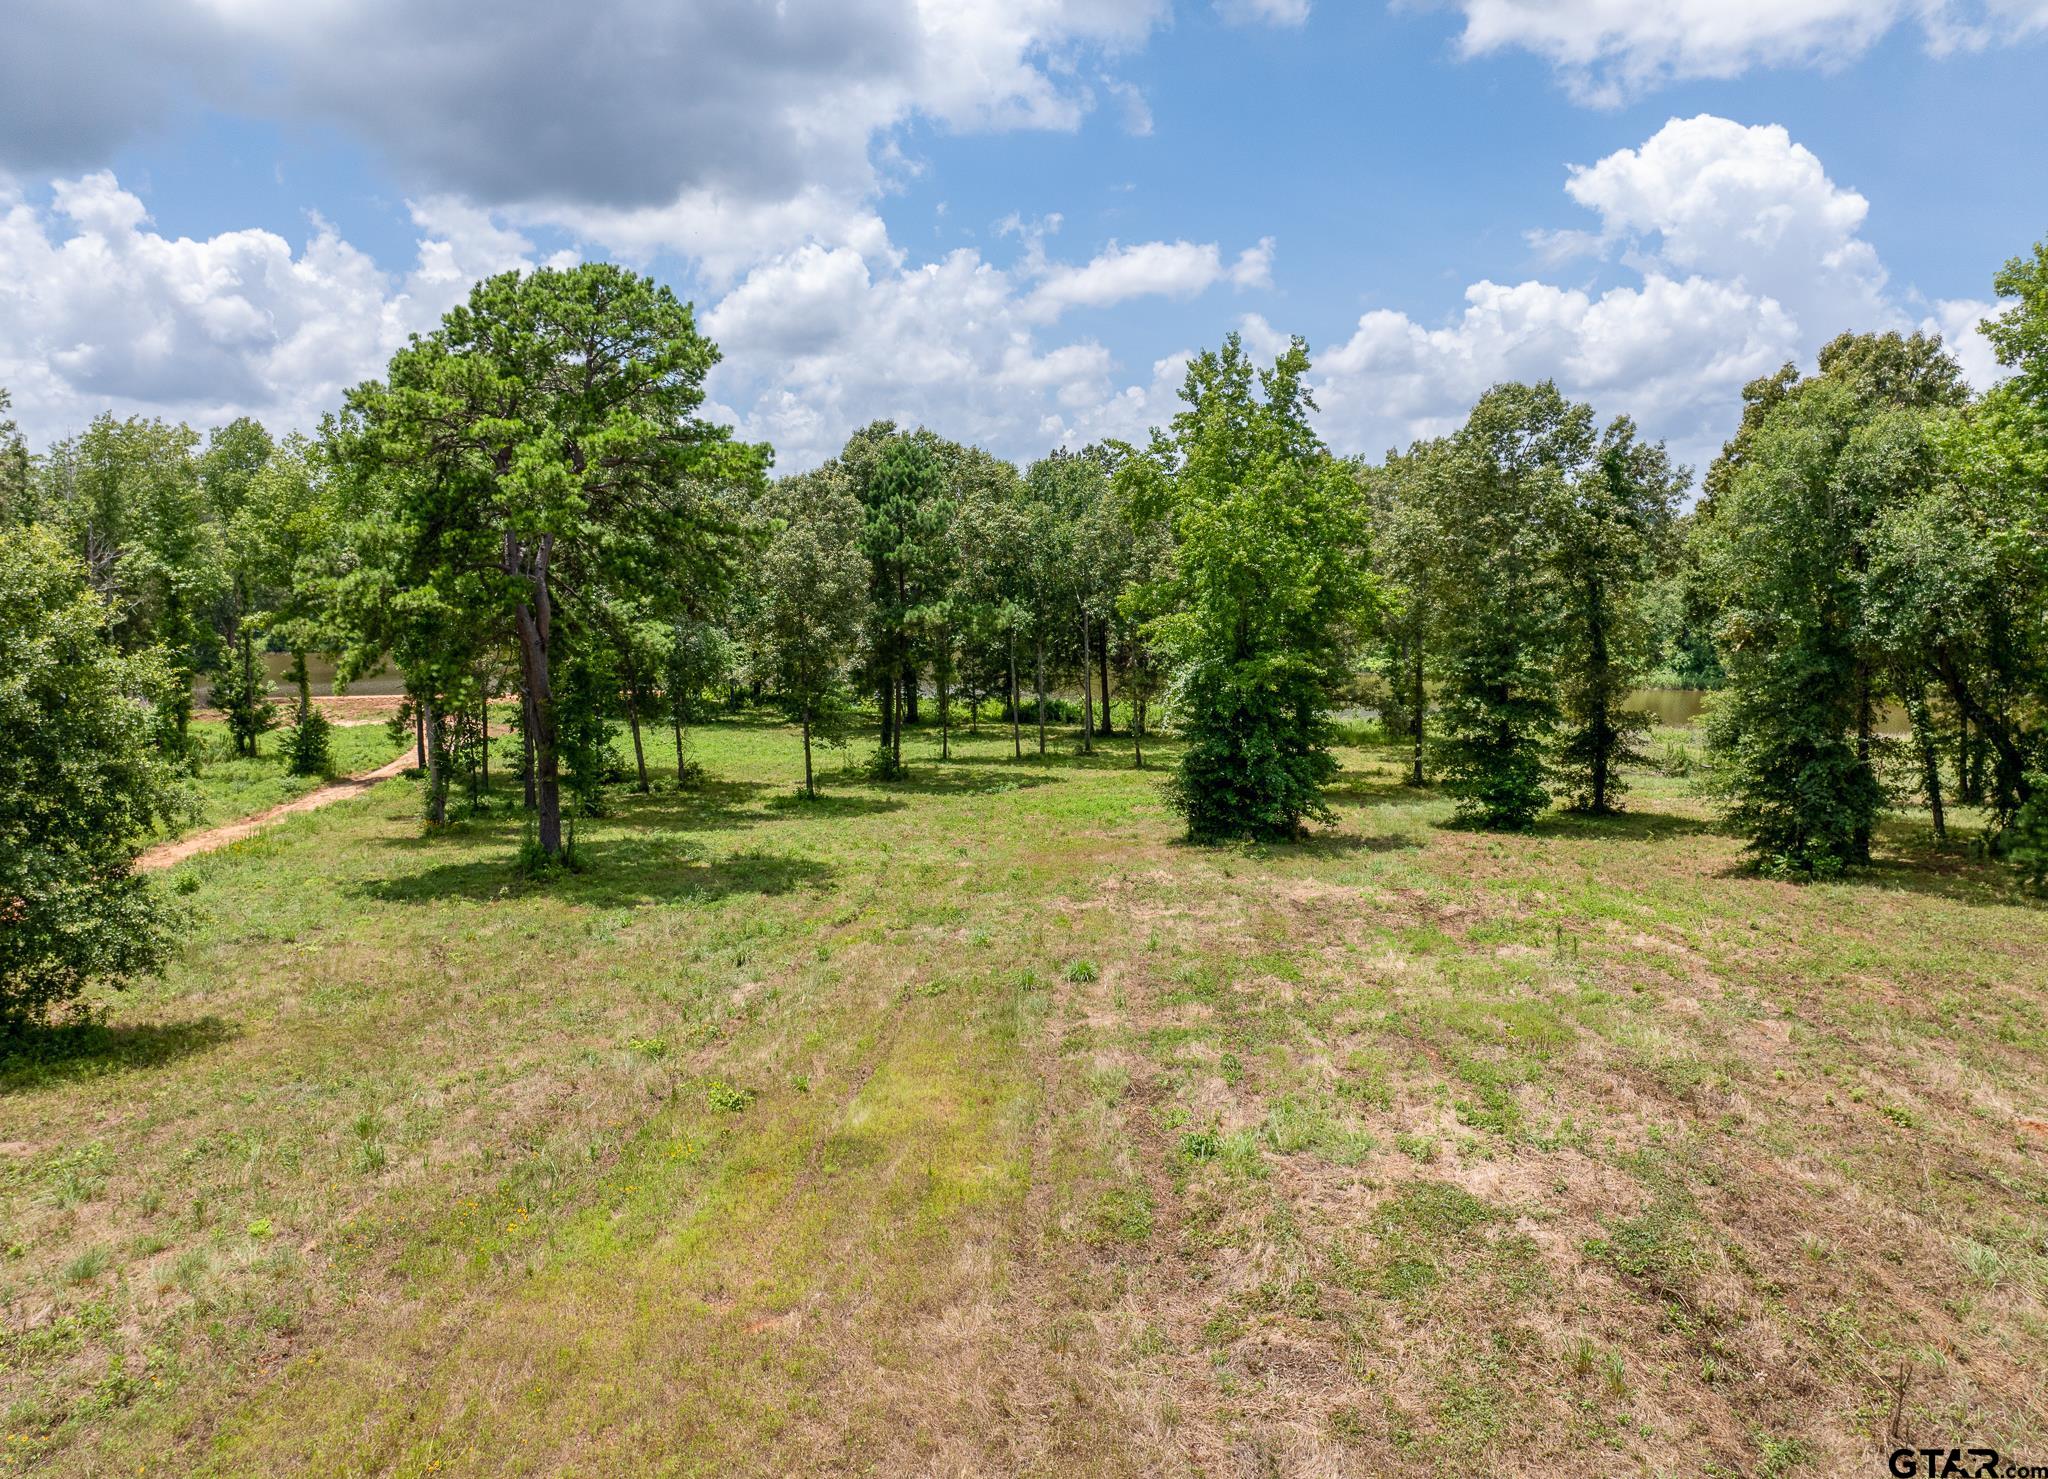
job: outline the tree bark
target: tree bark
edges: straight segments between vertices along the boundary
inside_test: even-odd
[[[1092,662],[1090,648],[1090,623],[1084,610],[1081,619],[1081,668],[1083,705],[1082,726],[1083,754],[1093,754],[1094,714],[1092,672]]]
[[[1134,768],[1142,770],[1144,766],[1142,745],[1143,745],[1146,702],[1145,694],[1141,685],[1133,699]]]
[[[1013,746],[1013,759],[1021,759],[1021,729],[1020,696],[1017,672],[1015,632],[1009,632],[1008,650],[1009,701],[1011,711]]]
[[[1424,650],[1422,635],[1418,628],[1415,636],[1412,693],[1413,741],[1411,784],[1419,789],[1426,785],[1424,766],[1425,716]]]
[[[523,804],[525,811],[534,811],[537,806],[536,772],[533,741],[534,713],[531,697],[522,678],[521,691],[522,715],[522,770]]]
[[[431,824],[440,825],[446,823],[446,802],[449,778],[447,771],[445,737],[442,715],[437,701],[430,696],[422,701],[422,730],[426,739],[427,819]]]
[[[1045,710],[1046,700],[1044,662],[1044,644],[1042,634],[1035,639],[1036,669],[1038,752],[1042,758],[1046,752],[1046,725]]]
[[[245,627],[241,634],[245,700],[253,716],[257,702],[257,696],[254,689],[253,666],[253,642]],[[245,753],[251,758],[255,757],[257,750],[257,738],[253,728],[246,738],[238,737],[238,745],[246,743]]]
[[[894,756],[895,752],[894,721],[894,700],[896,681],[893,664],[885,654],[877,666],[879,672],[877,694],[881,728],[880,747],[883,754]]]
[[[543,855],[553,860],[563,852],[558,743],[551,678],[551,597],[546,576],[553,536],[543,536],[531,576],[532,598],[517,606],[515,621],[532,718],[535,785],[538,819],[538,844]]]
[[[1111,698],[1108,629],[1105,625],[1098,655],[1099,673],[1101,685],[1101,712],[1099,734],[1104,737],[1112,737],[1114,732],[1111,709]]]
[[[1857,680],[1857,735],[1856,750],[1858,762],[1867,773],[1871,769],[1873,725],[1871,679],[1867,669],[1859,665]],[[1859,820],[1853,832],[1854,861],[1867,864],[1870,859],[1871,828],[1867,820]]]
[[[1588,596],[1591,613],[1591,665],[1594,678],[1594,697],[1592,763],[1592,810],[1597,814],[1606,814],[1610,755],[1613,738],[1609,707],[1610,702],[1608,648],[1603,592],[1598,582],[1593,582]]]
[[[950,661],[942,658],[935,666],[935,676],[937,680],[942,740],[942,760],[950,760]],[[950,635],[944,635],[941,640],[950,644]]]
[[[639,713],[639,700],[637,691],[629,689],[628,703],[629,725],[634,751],[639,792],[643,794],[652,793],[644,751]]]
[[[1931,717],[1926,705],[1924,685],[1916,684],[1909,717],[1922,764],[1923,786],[1929,805],[1933,832],[1937,841],[1946,841],[1945,814],[1938,753],[1935,744]]]
[[[814,781],[811,736],[812,719],[810,703],[807,699],[802,712],[802,723],[806,794],[814,800],[816,795]]]

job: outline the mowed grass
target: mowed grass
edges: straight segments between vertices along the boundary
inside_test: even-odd
[[[919,733],[910,783],[874,787],[826,770],[827,799],[801,803],[789,730],[727,721],[696,733],[704,786],[633,796],[575,829],[586,872],[537,886],[513,874],[520,815],[509,805],[428,836],[401,781],[177,869],[195,936],[168,979],[104,1001],[105,1025],[50,1034],[0,1067],[0,1451],[15,1467],[56,1473],[599,1474],[802,1472],[1378,1473],[1402,1470],[1767,1474],[1876,1471],[1898,1443],[2048,1453],[2048,910],[1910,818],[1889,825],[1869,876],[1811,889],[1757,880],[1679,781],[1643,774],[1621,819],[1551,818],[1526,838],[1451,830],[1442,797],[1402,787],[1398,754],[1347,749],[1336,832],[1293,847],[1189,848],[1124,742],[1017,763],[989,729],[944,765]]]
[[[236,756],[227,726],[219,721],[196,721],[190,728],[199,759],[191,785],[198,813],[178,830],[181,834],[212,827],[284,803],[324,783],[325,778],[292,776],[282,750],[285,734],[281,728],[259,736],[256,757]],[[343,777],[377,768],[400,755],[402,748],[391,741],[384,723],[335,726],[329,734],[334,776]]]

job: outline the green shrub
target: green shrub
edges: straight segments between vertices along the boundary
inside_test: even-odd
[[[1321,790],[1339,769],[1329,750],[1330,730],[1321,713],[1321,675],[1307,665],[1283,654],[1268,657],[1200,663],[1184,674],[1174,701],[1185,746],[1177,773],[1167,782],[1168,801],[1186,818],[1190,837],[1203,842],[1245,837],[1284,839],[1298,835],[1306,822],[1335,820]]]
[[[308,709],[301,717],[299,723],[284,734],[282,748],[289,772],[296,776],[325,776],[332,773],[331,721],[319,709]]]

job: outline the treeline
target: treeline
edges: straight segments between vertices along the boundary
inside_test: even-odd
[[[1769,871],[1822,876],[1866,862],[1885,806],[1920,800],[1944,834],[1952,802],[1984,808],[1983,844],[2038,876],[2048,855],[2048,515],[2048,245],[2006,266],[1989,334],[2008,378],[1974,397],[1938,340],[1895,333],[1838,337],[1809,376],[1790,366],[1747,387],[1741,424],[1685,509],[1690,476],[1623,417],[1604,424],[1549,383],[1495,387],[1457,431],[1372,462],[1335,457],[1314,432],[1303,344],[1260,367],[1234,337],[1189,364],[1180,413],[1146,442],[1056,451],[1024,468],[926,430],[874,423],[819,469],[774,479],[770,453],[703,417],[703,380],[718,358],[687,306],[652,281],[604,264],[490,279],[305,438],[274,439],[246,419],[210,432],[109,415],[35,455],[0,421],[0,529],[6,530],[9,629],[0,635],[0,825],[7,841],[0,905],[49,926],[7,933],[6,981],[41,970],[50,1000],[102,967],[60,959],[87,895],[137,899],[121,851],[165,806],[164,777],[193,762],[188,721],[202,680],[245,753],[278,722],[260,657],[289,652],[298,684],[287,749],[296,770],[327,765],[324,723],[307,694],[307,658],[331,653],[344,679],[395,664],[421,737],[428,818],[443,821],[456,788],[487,796],[492,701],[514,707],[532,868],[565,860],[565,816],[602,810],[608,784],[653,788],[665,730],[678,784],[693,780],[686,733],[721,701],[779,704],[801,734],[803,792],[815,795],[814,749],[870,731],[877,778],[902,774],[906,729],[935,723],[944,759],[960,707],[1002,714],[1014,755],[1043,754],[1071,693],[1084,751],[1125,715],[1140,766],[1149,730],[1171,727],[1179,757],[1167,791],[1194,838],[1288,837],[1329,814],[1335,712],[1376,709],[1418,786],[1441,782],[1470,824],[1524,828],[1552,804],[1612,811],[1646,727],[1627,695],[1650,680],[1723,687],[1709,714],[1706,778]],[[105,661],[51,663],[90,628]],[[1879,732],[1891,704],[1909,717],[1906,741]],[[632,770],[618,776],[612,737],[624,725]]]

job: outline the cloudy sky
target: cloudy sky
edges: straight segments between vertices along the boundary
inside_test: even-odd
[[[1339,450],[1372,453],[1448,427],[1490,382],[1552,376],[1607,415],[1625,411],[1696,463],[1729,432],[1741,384],[1849,328],[1938,327],[1981,381],[1992,368],[1973,332],[1997,265],[2048,232],[2048,0],[886,0],[505,0],[488,10],[443,0],[12,0],[0,25],[0,378],[37,443],[111,408],[213,423],[249,411],[277,427],[306,426],[487,271],[604,256],[653,272],[690,298],[726,355],[712,385],[718,411],[800,470],[873,417],[919,422],[1019,459],[1106,435],[1133,436],[1170,414],[1184,356],[1236,328],[1263,350],[1298,332],[1311,342],[1325,434]]]

